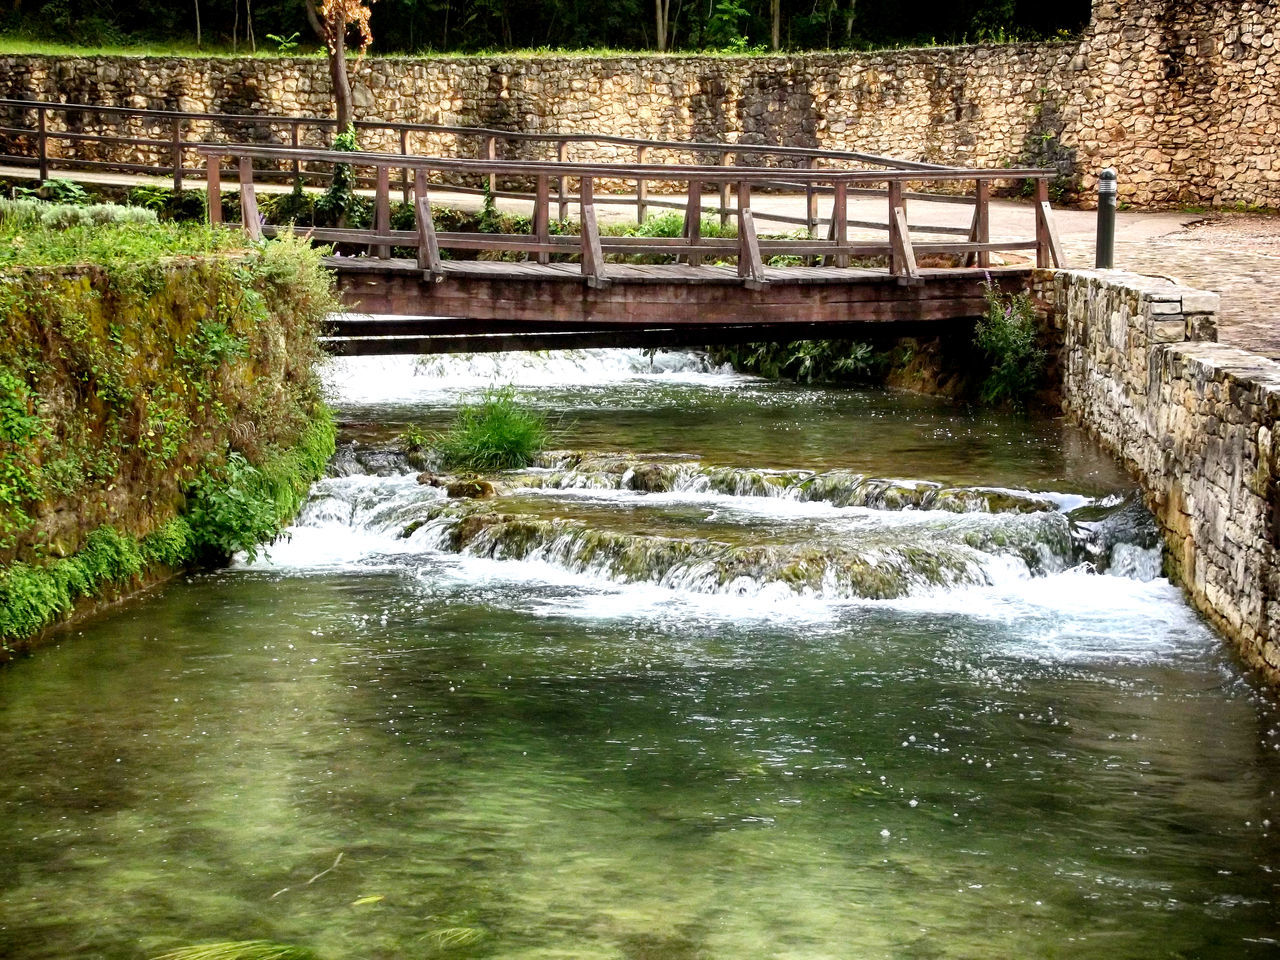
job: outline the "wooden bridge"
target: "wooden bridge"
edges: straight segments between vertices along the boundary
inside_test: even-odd
[[[982,314],[985,284],[1024,289],[1032,269],[1063,264],[1048,201],[1049,169],[979,170],[812,148],[648,140],[575,134],[538,134],[424,124],[362,124],[369,138],[397,145],[393,152],[344,152],[298,146],[301,125],[331,123],[303,118],[243,117],[0,100],[0,116],[28,118],[30,126],[0,125],[0,158],[38,163],[41,171],[111,167],[111,160],[79,160],[74,148],[87,143],[99,152],[118,140],[137,150],[152,149],[170,164],[114,161],[119,169],[207,181],[211,221],[223,222],[223,184],[239,188],[239,226],[253,239],[290,229],[262,221],[258,192],[274,182],[323,183],[343,163],[374,200],[369,228],[308,228],[307,233],[347,254],[329,257],[347,306],[365,315],[338,319],[327,345],[339,354],[417,353],[597,346],[663,346],[809,338],[897,336],[939,331]],[[481,192],[530,210],[528,233],[484,233],[436,230],[431,195]],[[1034,236],[993,241],[989,233],[992,186],[1002,181],[1032,181]],[[678,209],[683,221],[679,236],[611,235],[602,208],[633,207],[637,224],[654,208]],[[287,145],[184,141],[183,129],[233,121],[290,131]],[[967,204],[968,226],[921,223],[908,218],[908,205]],[[459,155],[469,142],[481,156],[429,156],[410,153],[411,136],[454,136]],[[57,110],[109,117],[114,129],[49,121]],[[393,201],[412,207],[412,229],[392,229]],[[851,203],[861,211],[880,209],[884,219],[852,219]],[[778,208],[780,195],[799,203],[802,216]],[[143,136],[137,125],[166,128],[170,136]],[[566,159],[570,148],[607,159]],[[498,157],[500,143],[520,158]],[[616,159],[633,149],[636,162]]]

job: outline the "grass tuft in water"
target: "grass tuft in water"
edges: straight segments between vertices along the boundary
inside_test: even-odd
[[[304,948],[262,940],[228,941],[203,944],[180,948],[155,958],[153,960],[319,960],[313,952]]]
[[[444,466],[451,469],[490,470],[514,469],[527,466],[547,446],[549,431],[544,416],[524,408],[516,400],[514,387],[488,388],[477,403],[463,405],[458,411],[455,421],[448,431],[433,438],[433,445]]]

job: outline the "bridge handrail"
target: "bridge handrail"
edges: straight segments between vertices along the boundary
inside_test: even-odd
[[[781,176],[778,168],[705,165],[684,165],[674,168],[670,165],[568,161],[500,160],[412,156],[382,152],[317,150],[305,148],[210,144],[203,143],[193,146],[197,154],[206,157],[248,157],[256,159],[282,159],[376,167],[390,163],[401,168],[474,173],[494,173],[501,176],[606,177],[623,180],[645,179],[681,182],[695,176],[705,182],[769,181],[781,184],[819,182],[871,183],[936,181],[941,182],[981,180],[988,181],[1051,178],[1057,175],[1057,170],[1036,167],[984,168],[947,167],[930,169],[852,170],[789,168]]]
[[[661,149],[720,154],[724,158],[730,155],[773,156],[807,159],[811,162],[820,159],[854,161],[893,168],[927,170],[949,169],[948,165],[894,158],[863,152],[823,148],[720,141],[684,141],[638,138],[607,134],[558,132],[515,131],[489,127],[369,120],[359,120],[354,125],[359,130],[384,130],[402,134],[402,155],[408,155],[405,135],[409,133],[444,133],[458,136],[517,142],[539,142],[556,144],[560,155],[563,146],[572,143],[594,143],[634,147],[639,151]],[[185,122],[231,123],[290,126],[296,145],[298,127],[338,128],[336,119],[321,117],[301,117],[279,114],[233,114],[72,103],[15,98],[0,98],[0,109],[34,110],[38,113],[37,130],[28,131],[17,128],[0,128],[0,132],[36,133],[43,138],[62,139],[82,139],[84,135],[48,129],[44,119],[47,112],[94,113],[172,121],[173,135],[167,140],[136,140],[135,145],[148,144],[181,149],[192,145],[192,141],[183,141],[181,128]],[[173,168],[180,181],[180,160]],[[127,141],[125,137],[107,137],[106,140]]]
[[[1037,168],[979,170],[954,168],[926,171],[804,169],[786,174],[809,189],[819,185],[830,190],[834,202],[826,240],[758,238],[750,197],[753,188],[777,183],[776,168],[700,166],[678,167],[659,165],[477,160],[294,148],[202,144],[196,150],[206,161],[210,221],[222,221],[222,159],[233,156],[240,193],[241,227],[254,239],[272,231],[258,216],[253,160],[293,160],[374,168],[376,185],[373,229],[315,228],[309,232],[318,239],[367,245],[375,258],[390,259],[393,245],[415,247],[420,267],[433,278],[443,276],[440,248],[522,253],[546,264],[552,254],[577,254],[587,281],[598,286],[607,282],[604,252],[678,255],[694,266],[708,254],[728,252],[737,259],[739,276],[751,286],[766,283],[764,256],[821,257],[823,262],[846,267],[851,256],[887,256],[890,273],[910,282],[918,277],[917,254],[957,254],[978,267],[988,267],[992,251],[1035,249],[1039,266],[1062,265],[1062,256],[1048,202],[1048,182],[1055,171]],[[521,176],[536,180],[531,234],[436,233],[429,198],[432,173],[465,173],[484,177]],[[619,179],[638,182],[663,181],[687,184],[683,237],[679,238],[601,238],[595,210],[595,181]],[[913,241],[906,211],[905,183],[933,180],[975,182],[973,219],[964,242],[920,243]],[[1035,239],[992,244],[989,233],[990,188],[992,181],[1027,178],[1037,183]],[[847,199],[851,184],[884,184],[888,205],[888,223],[856,223],[888,231],[886,242],[849,241]],[[701,240],[703,184],[719,184],[722,197],[735,188],[738,235],[733,245]],[[566,236],[550,234],[550,180],[578,180],[579,234]],[[415,232],[391,230],[390,183],[393,169],[414,180]],[[719,213],[727,215],[723,198]]]

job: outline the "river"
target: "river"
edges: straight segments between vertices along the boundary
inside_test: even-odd
[[[1059,422],[969,411],[915,395],[773,384],[710,368],[697,354],[596,353],[334,361],[328,373],[343,426],[340,454],[285,541],[228,569],[184,578],[67,633],[60,643],[0,672],[0,811],[0,955],[15,960],[153,957],[186,943],[263,938],[307,947],[324,960],[437,957],[738,960],[750,958],[1250,958],[1276,955],[1280,714],[1160,572],[1154,529],[1124,474],[1085,438]],[[504,483],[494,500],[450,501],[391,448],[407,423],[442,430],[460,401],[496,381],[552,415],[559,451]]]

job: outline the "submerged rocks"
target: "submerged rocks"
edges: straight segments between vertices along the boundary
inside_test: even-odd
[[[822,472],[751,469],[705,465],[688,459],[641,459],[612,454],[598,455],[577,453],[552,455],[544,458],[538,471],[515,476],[512,485],[550,489],[628,490],[645,493],[704,492],[740,497],[767,497],[809,502],[825,502],[835,506],[890,510],[934,510],[955,513],[1033,513],[1057,510],[1054,501],[1025,492],[982,487],[948,486],[940,483],[903,479],[877,478],[844,469]]]

